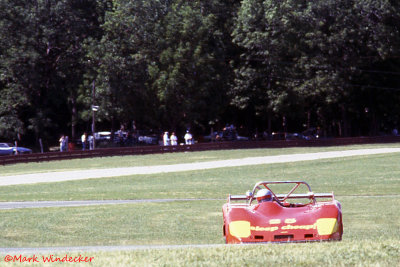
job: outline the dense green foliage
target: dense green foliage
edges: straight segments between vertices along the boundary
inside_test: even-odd
[[[300,0],[209,0],[197,1],[169,0],[111,0],[107,1],[81,0],[60,1],[50,0],[0,0],[0,138],[11,140],[18,139],[31,144],[40,139],[52,143],[63,133],[75,137],[82,132],[91,130],[91,104],[101,106],[96,115],[97,130],[119,129],[121,123],[131,128],[134,120],[138,129],[174,130],[181,134],[188,127],[198,134],[208,133],[211,127],[220,130],[227,122],[244,127],[246,135],[257,131],[302,131],[311,127],[320,127],[325,136],[375,135],[398,127],[400,107],[399,81],[400,19],[400,7],[397,1],[325,0],[308,1]]]

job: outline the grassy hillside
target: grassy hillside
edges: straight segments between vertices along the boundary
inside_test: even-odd
[[[241,246],[225,246],[194,248],[148,249],[133,251],[95,252],[81,252],[88,256],[93,256],[95,265],[146,266],[261,266],[275,264],[302,266],[396,266],[400,261],[400,215],[397,210],[400,205],[400,153],[302,162],[214,169],[210,170],[150,175],[135,175],[123,177],[30,185],[0,187],[0,201],[65,200],[100,199],[193,199],[161,203],[143,203],[81,207],[0,210],[0,247],[35,247],[113,245],[156,245],[223,244],[221,207],[229,193],[240,194],[253,187],[256,182],[262,180],[306,180],[315,192],[334,192],[338,200],[342,203],[344,227],[343,241],[323,243],[276,244]],[[157,155],[158,159],[147,164],[191,162],[201,160],[244,157],[285,153],[305,153],[311,150],[298,148],[282,150],[249,150],[173,154]],[[127,167],[128,159],[136,164],[147,160],[149,156],[127,157],[121,165]],[[72,169],[81,168],[77,161],[70,161],[59,169]],[[108,162],[107,166],[119,166],[120,157],[103,158]],[[98,159],[91,159],[86,162],[91,167],[95,166]],[[48,162],[49,169],[58,169],[54,164]],[[28,166],[35,172],[35,165]],[[319,148],[312,148],[314,153]]]

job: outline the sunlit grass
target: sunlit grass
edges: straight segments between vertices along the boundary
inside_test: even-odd
[[[258,149],[222,150],[199,152],[175,153],[144,155],[89,158],[35,163],[22,163],[10,165],[0,166],[0,176],[29,173],[74,170],[78,170],[103,168],[161,165],[183,163],[199,162],[249,157],[268,156],[289,154],[344,150],[389,147],[399,147],[399,144],[395,143],[391,144],[354,145],[333,147],[304,147],[282,148]]]
[[[278,164],[224,168],[190,172],[144,175],[43,184],[0,187],[0,201],[110,199],[145,199],[166,198],[171,199],[202,198],[207,200],[178,201],[161,203],[143,203],[81,207],[0,210],[0,243],[2,247],[38,247],[112,245],[160,245],[221,244],[221,246],[206,248],[148,249],[133,251],[95,252],[81,252],[86,256],[94,257],[93,266],[261,266],[275,264],[286,266],[397,266],[400,261],[400,214],[398,210],[400,203],[400,154],[385,154]],[[253,187],[254,183],[261,180],[306,180],[315,192],[334,192],[337,200],[342,202],[344,230],[343,241],[323,243],[277,244],[242,246],[223,246],[221,207],[229,193],[240,194]],[[186,154],[182,154],[174,163],[185,161]],[[296,153],[305,153],[299,149]]]
[[[0,223],[0,244],[7,247],[46,246],[52,246],[119,245],[135,245],[194,244],[223,243],[222,229],[221,208],[224,201],[183,201],[160,203],[146,203],[64,208],[49,208],[6,210],[0,211],[2,219]]]
[[[2,219],[0,223],[0,243],[7,247],[45,246],[134,245],[193,244],[224,244],[222,233],[222,218],[221,207],[224,202],[223,200],[198,200],[196,201],[182,201],[159,203],[144,203],[66,208],[49,208],[6,210],[0,211]],[[400,195],[389,197],[376,197],[372,198],[348,196],[339,199],[343,207],[344,234],[343,240],[349,242],[362,242],[369,241],[382,242],[386,240],[399,240],[400,230],[400,214],[396,211],[400,203]]]
[[[65,252],[36,254],[41,262],[43,256],[48,257],[52,254],[56,257],[91,257],[93,258],[91,263],[83,266],[193,266],[209,266],[213,267],[226,266],[268,266],[272,265],[283,266],[347,266],[398,266],[400,259],[400,241],[390,239],[380,242],[368,241],[364,242],[350,241],[344,241],[337,243],[312,243],[290,244],[244,245],[222,246],[203,248],[194,247],[190,248],[148,249],[132,251],[94,252],[89,251],[85,252]],[[70,266],[77,263],[57,263],[57,266]],[[21,266],[21,263],[8,263],[3,266]],[[48,266],[42,263],[39,266]],[[30,265],[38,266],[30,263],[26,263]]]
[[[8,186],[0,187],[0,201],[65,200],[121,199],[188,198],[210,198],[225,199],[228,194],[242,194],[253,187],[256,182],[263,180],[306,180],[315,192],[334,192],[337,196],[346,195],[384,195],[399,194],[400,187],[400,153],[375,155],[351,157],[344,159],[339,158],[300,162],[236,167],[184,172],[147,175],[136,175],[121,177],[82,180],[53,183],[44,183],[29,185]]]
[[[367,241],[362,243],[355,241],[343,241],[339,243],[321,243],[281,244],[228,246],[208,248],[161,249],[157,250],[124,251],[116,252],[106,252],[90,254],[95,257],[95,262],[106,265],[123,266],[129,265],[138,266],[268,266],[272,265],[279,266],[398,266],[400,258],[400,242],[397,240],[386,240],[381,242]]]

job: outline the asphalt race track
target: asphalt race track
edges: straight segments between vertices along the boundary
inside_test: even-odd
[[[0,210],[14,209],[27,208],[41,208],[64,207],[78,207],[83,206],[106,205],[131,204],[140,203],[161,203],[165,202],[188,201],[217,200],[215,199],[137,199],[135,200],[94,200],[72,201],[41,201],[7,202],[0,202]]]
[[[59,182],[63,181],[113,177],[133,175],[138,175],[164,173],[188,171],[232,167],[256,165],[280,163],[306,161],[324,159],[339,158],[366,155],[392,153],[400,153],[400,148],[378,148],[376,149],[364,149],[310,153],[257,157],[252,157],[240,159],[223,160],[208,162],[191,163],[168,165],[149,166],[137,167],[111,168],[69,171],[61,172],[54,172],[27,174],[8,176],[0,176],[0,186],[27,184],[46,182]]]

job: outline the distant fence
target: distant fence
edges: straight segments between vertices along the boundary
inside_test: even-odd
[[[190,145],[168,146],[148,146],[130,147],[108,148],[101,148],[94,150],[84,150],[86,151],[77,150],[66,152],[55,152],[39,153],[5,156],[0,156],[0,165],[14,164],[18,163],[37,162],[58,160],[84,158],[114,156],[133,155],[154,154],[178,152],[215,150],[238,149],[271,148],[300,147],[333,146],[360,144],[389,143],[393,143],[400,142],[400,137],[394,136],[385,136],[381,137],[367,137],[345,138],[320,139],[310,140],[293,140],[249,141],[212,142],[208,143],[201,143]]]

